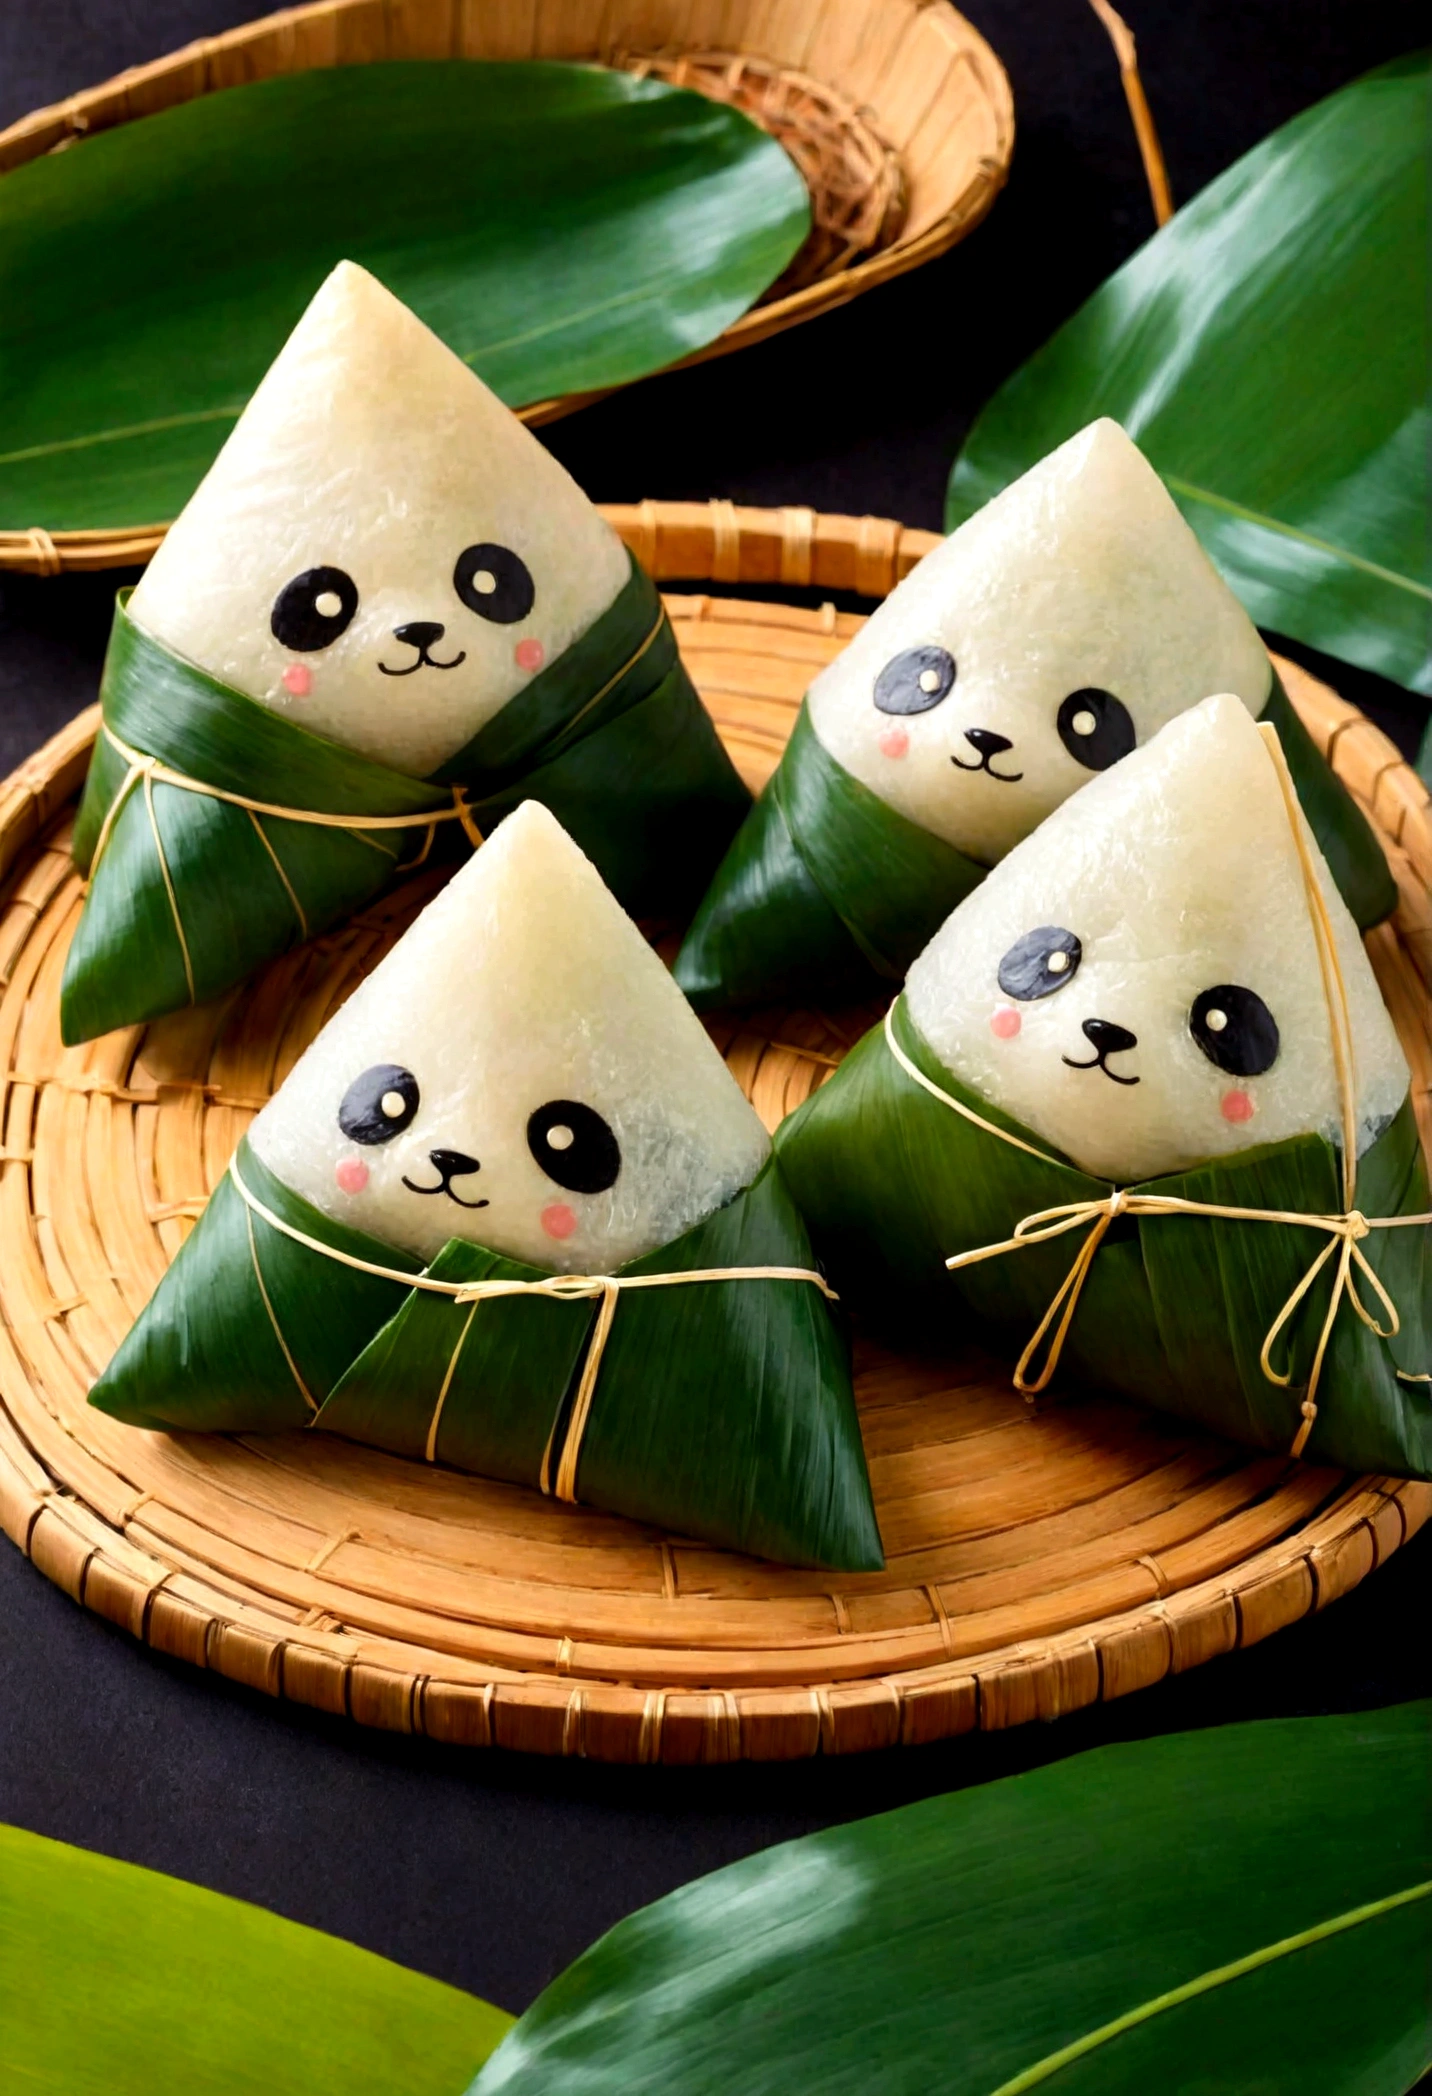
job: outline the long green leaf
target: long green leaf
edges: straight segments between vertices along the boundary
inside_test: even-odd
[[[1432,1949],[1432,1821],[1427,1780],[1432,1704],[1382,1712],[1241,1726],[1102,1749],[1032,1773],[808,1837],[749,1859],[684,1888],[623,1922],[547,1989],[480,2073],[471,2096],[534,2091],[549,2096],[1017,2096],[1347,2096],[1403,2096],[1432,2056],[1426,1981]]]
[[[947,515],[951,528],[1093,416],[1114,415],[1149,454],[1202,540],[1260,624],[1432,694],[1432,573],[1429,568],[1427,455],[1432,431],[1427,402],[1429,53],[1374,71],[1279,129],[1181,210],[996,395],[977,421],[952,474]]]
[[[8,1827],[0,1827],[0,2050],[4,2087],[20,2096],[318,2096],[455,2096],[512,2023],[503,2010],[335,1938],[185,1882]]]
[[[345,255],[367,264],[511,404],[627,382],[713,340],[782,270],[809,228],[808,193],[786,153],[739,112],[689,92],[588,65],[397,62],[308,72],[211,94],[17,169],[0,186],[0,528],[82,529],[161,522],[178,513],[326,271]]]

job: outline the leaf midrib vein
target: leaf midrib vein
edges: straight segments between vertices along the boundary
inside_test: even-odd
[[[991,2092],[989,2096],[1019,2096],[1052,2078],[1057,2072],[1118,2036],[1160,2014],[1275,1961],[1411,1903],[1432,1896],[1432,1879],[1349,1911],[1213,1969],[1130,2010],[1026,2068]]]
[[[1275,517],[1220,495],[1178,476],[1165,472],[1161,475],[1170,490],[1307,546],[1412,594],[1432,600],[1432,588]]]

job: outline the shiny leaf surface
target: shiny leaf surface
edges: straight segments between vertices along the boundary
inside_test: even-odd
[[[1148,453],[1206,546],[1259,624],[1432,694],[1432,576],[1428,522],[1428,123],[1430,54],[1423,52],[1369,74],[1276,131],[1180,211],[998,392],[977,421],[952,474],[947,517],[951,527],[1097,414],[1115,416]]]
[[[1412,1704],[1384,1712],[1239,1726],[1104,1748],[1041,1770],[817,1834],[762,1853],[684,1888],[622,1922],[543,1993],[477,2077],[471,2096],[538,2090],[549,2096],[975,2096],[1151,2096],[1403,2096],[1432,2056],[1425,1982],[1432,1936],[1432,1818],[1426,1777],[1432,1705]]]
[[[395,62],[308,72],[211,94],[20,167],[0,181],[0,528],[84,529],[169,521],[184,503],[314,291],[337,259],[358,259],[419,313],[510,404],[631,381],[714,339],[780,273],[809,227],[808,193],[785,151],[738,112],[694,94],[589,65]]]
[[[480,2000],[333,1937],[191,1884],[13,1828],[0,1826],[0,2015],[6,2088],[39,2096],[386,2096],[453,2096],[511,2025],[510,2016]]]

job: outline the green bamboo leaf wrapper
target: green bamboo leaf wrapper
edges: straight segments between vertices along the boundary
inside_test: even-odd
[[[188,776],[257,801],[329,814],[415,817],[413,829],[355,831],[270,817],[168,784],[132,788],[94,857],[129,766],[101,734],[76,823],[73,853],[91,880],[61,984],[61,1025],[66,1042],[80,1041],[221,994],[277,953],[369,902],[428,841],[423,817],[452,810],[452,785],[465,787],[476,823],[486,832],[526,797],[544,801],[595,863],[624,906],[637,914],[674,916],[687,909],[751,803],[683,667],[654,584],[633,559],[628,584],[592,628],[513,699],[431,780],[419,780],[320,738],[177,658],[134,624],[120,600],[101,689],[102,720],[123,743]]]
[[[1432,2058],[1426,1983],[1432,1931],[1432,1816],[1426,1779],[1432,1706],[1419,1702],[1384,1711],[1243,1725],[1112,1746],[1025,1774],[821,1832],[750,1857],[678,1890],[620,1923],[547,1988],[479,2073],[470,2096],[626,2096],[637,2089],[675,2096],[1013,2096],[1044,2087],[1059,2096],[1405,2096]]]
[[[407,1456],[537,1486],[549,1448],[554,1476],[598,1310],[594,1299],[491,1297],[474,1305],[361,1273],[300,1244],[253,1213],[227,1175],[147,1307],[89,1394],[95,1406],[135,1426],[254,1432],[310,1425]],[[581,1440],[574,1492],[580,1501],[729,1547],[796,1563],[867,1571],[883,1564],[843,1339],[820,1291],[810,1282],[756,1278],[626,1290],[619,1299]],[[742,1195],[674,1242],[618,1271],[626,1275],[756,1266],[813,1267],[808,1236],[773,1160]],[[292,1227],[369,1263],[418,1273],[417,1261],[323,1216],[274,1178],[245,1141],[237,1162],[252,1195]],[[544,1279],[544,1271],[454,1239],[426,1271],[443,1282]]]
[[[1186,205],[996,393],[977,421],[952,472],[946,522],[952,529],[1063,439],[1101,413],[1116,417],[1159,471],[1195,531],[1258,623],[1426,693],[1432,693],[1428,505],[1428,89],[1432,55],[1423,50],[1370,73],[1282,126]]]
[[[804,702],[780,763],[732,843],[694,917],[674,966],[677,979],[698,1010],[808,998],[855,999],[875,993],[881,981],[898,982],[953,909],[979,884],[988,869],[895,811],[835,760],[817,737]],[[1314,744],[1276,675],[1261,717],[1276,726],[1305,813],[1356,922],[1365,930],[1392,914],[1399,897],[1385,857],[1364,815]]]
[[[828,754],[815,732],[803,702],[781,762],[737,834],[692,922],[675,964],[675,976],[697,1009],[808,996],[857,996],[871,991],[881,979],[898,981],[953,908],[980,882],[986,870],[890,807]]]
[[[998,1326],[1001,1345],[1019,1350],[1031,1338],[1074,1261],[1082,1230],[948,1274],[946,1257],[1007,1239],[1026,1216],[1071,1202],[1104,1200],[1114,1189],[1065,1162],[1030,1157],[931,1097],[900,1068],[877,1027],[777,1134],[779,1161],[838,1288],[883,1326],[953,1347],[980,1327]],[[1329,1237],[1302,1226],[1162,1215],[1116,1219],[1093,1261],[1063,1352],[1063,1370],[1256,1448],[1290,1449],[1332,1285],[1331,1260],[1284,1333],[1275,1358],[1292,1376],[1283,1390],[1264,1376],[1258,1359],[1266,1334]],[[1397,1306],[1402,1328],[1392,1340],[1377,1338],[1343,1302],[1323,1366],[1307,1459],[1355,1470],[1432,1477],[1432,1399],[1427,1385],[1397,1379],[1432,1371],[1432,1228],[1374,1229],[1359,1247]],[[1343,1209],[1338,1156],[1323,1138],[1309,1134],[1125,1189],[1217,1205],[1328,1215]],[[1432,1211],[1427,1171],[1410,1101],[1358,1162],[1356,1206],[1368,1217]],[[943,1069],[915,1029],[901,999],[894,1008],[895,1037],[924,1075],[993,1123],[1046,1151],[1050,1147]],[[1362,1299],[1385,1321],[1365,1281]]]
[[[321,68],[223,90],[113,128],[13,170],[0,185],[0,394],[7,406],[0,450],[0,529],[121,529],[173,520],[190,496],[315,288],[342,257],[365,263],[511,406],[624,384],[710,343],[780,275],[810,228],[809,194],[784,149],[736,109],[626,73],[578,64],[407,61]]]
[[[0,1827],[0,2015],[7,2086],[28,2096],[381,2096],[452,2096],[498,2042],[513,2020],[497,2007],[348,1943],[207,1889],[12,1827]]]

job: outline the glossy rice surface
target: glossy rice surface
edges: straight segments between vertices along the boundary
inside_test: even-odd
[[[1271,665],[1254,625],[1208,559],[1154,470],[1118,424],[1101,418],[1050,454],[926,556],[812,687],[809,700],[814,731],[835,758],[893,808],[985,865],[994,864],[1061,802],[1097,774],[1061,741],[1057,720],[1064,701],[1090,688],[1111,694],[1126,711],[1140,747],[1174,716],[1214,692],[1236,692],[1256,715],[1271,689]],[[954,661],[950,691],[928,710],[896,717],[876,706],[875,691],[882,672],[900,655],[917,648],[940,649]],[[969,732],[1001,737],[1008,746],[984,759]]]
[[[630,572],[627,552],[570,476],[469,368],[367,271],[343,261],[321,286],[133,593],[130,615],[172,651],[316,733],[422,777],[435,769],[592,624],[617,596]],[[336,568],[351,578],[359,603],[345,631],[318,649],[288,646],[273,632],[273,610],[286,584],[318,568]],[[527,616],[508,624],[477,614],[459,595],[453,578],[461,555],[475,545],[498,545],[519,557],[536,592]],[[440,629],[426,664],[396,629],[417,624]]]
[[[1328,1012],[1303,876],[1277,773],[1259,729],[1237,697],[1220,694],[1177,717],[1150,743],[1076,794],[1010,854],[951,916],[911,968],[907,989],[909,1015],[945,1066],[1097,1176],[1127,1184],[1308,1130],[1340,1140],[1341,1119]],[[1406,1096],[1410,1074],[1359,936],[1300,813],[1298,817],[1336,937],[1352,1022],[1359,1152],[1375,1137]],[[1223,1070],[1200,1047],[1192,1017],[1200,994],[1230,985],[1252,991],[1271,1012],[1278,1033],[1276,1060],[1257,1076]],[[1020,997],[1001,985],[1000,965],[1026,935],[1045,930],[1074,936],[1080,957],[1045,995]],[[1097,1062],[1100,1024],[1117,1026],[1136,1039]]]
[[[326,1026],[252,1126],[253,1147],[280,1178],[326,1213],[428,1260],[452,1237],[463,1237],[532,1263],[570,1272],[606,1272],[678,1236],[733,1197],[756,1177],[770,1149],[764,1129],[671,976],[585,857],[544,806],[526,801],[495,831]],[[616,1141],[621,1166],[612,1185],[598,1192],[578,1191],[545,1168],[528,1139],[532,1117],[567,1102],[599,1115]],[[338,1117],[351,1088],[379,1065],[406,1072],[417,1088],[417,1111],[397,1133],[376,1143],[350,1140]],[[434,1152],[454,1153],[477,1168],[451,1176],[451,1193],[415,1191],[442,1186],[444,1166]],[[579,1144],[544,1155],[569,1173]]]

